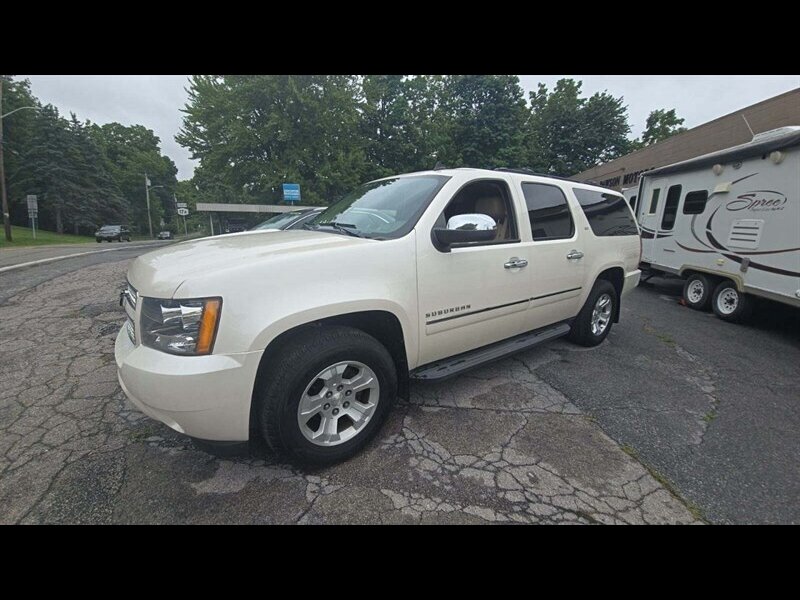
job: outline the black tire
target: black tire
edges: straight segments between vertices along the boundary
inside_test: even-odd
[[[701,273],[694,273],[687,278],[684,285],[682,297],[686,305],[695,310],[709,310],[716,282],[708,276]]]
[[[716,286],[714,291],[711,306],[716,316],[725,321],[736,323],[740,323],[745,321],[751,316],[754,306],[754,301],[752,297],[739,291],[734,283],[729,280],[724,280]]]
[[[258,425],[267,444],[277,453],[286,455],[295,462],[302,464],[325,465],[342,461],[354,455],[366,445],[379,430],[389,413],[397,395],[397,373],[392,357],[383,345],[370,335],[353,328],[336,326],[310,328],[297,334],[289,340],[261,378],[262,383],[257,391],[257,405]],[[342,361],[359,361],[369,367],[377,376],[380,388],[377,405],[369,421],[349,440],[334,446],[319,446],[306,439],[301,430],[297,415],[301,397],[313,378],[327,367]]]
[[[99,243],[103,242],[102,241],[101,239],[97,238],[96,237],[96,242]]]
[[[600,278],[595,283],[583,307],[573,322],[568,339],[577,344],[588,347],[596,346],[603,342],[610,332],[619,302],[616,290],[611,282]],[[598,335],[592,331],[592,317],[595,306],[598,301],[605,293],[609,296],[611,303],[611,311],[609,319],[604,328]]]

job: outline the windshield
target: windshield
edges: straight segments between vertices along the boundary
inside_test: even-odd
[[[104,226],[100,228],[100,231],[107,232],[112,232],[120,230],[120,226]]]
[[[252,228],[251,230],[282,229],[303,213],[296,212],[281,213],[267,220]]]
[[[401,237],[411,231],[424,210],[449,177],[440,175],[423,175],[381,180],[363,185],[347,195],[313,218],[304,227],[325,231],[340,232],[344,229],[360,236],[378,239],[391,239]]]

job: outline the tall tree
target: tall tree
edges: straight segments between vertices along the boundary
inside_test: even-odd
[[[642,136],[642,145],[647,146],[661,141],[681,132],[686,131],[686,127],[682,127],[684,119],[677,116],[675,109],[658,109],[651,111],[646,121],[646,126]]]
[[[552,174],[568,176],[627,153],[632,146],[628,137],[630,130],[627,120],[627,111],[622,98],[615,98],[606,92],[596,93],[588,98],[581,98],[581,83],[571,79],[560,79],[551,92],[544,84],[539,84],[537,91],[530,93],[531,113],[529,124],[529,144],[528,153],[531,164]]]
[[[174,216],[174,204],[172,200],[176,189],[177,179],[177,169],[172,160],[162,154],[160,147],[160,141],[153,131],[141,125],[126,126],[119,123],[110,123],[102,125],[89,124],[88,131],[108,159],[110,176],[119,188],[127,206],[130,225],[140,232],[145,233],[149,231],[145,187],[145,172],[151,182],[150,199],[151,218],[155,228],[162,221],[170,222]]]
[[[281,199],[281,185],[286,182],[301,183],[304,204],[325,204],[359,184],[365,169],[365,146],[359,123],[360,116],[356,100],[359,91],[356,78],[348,76],[194,76],[191,81],[183,126],[176,139],[201,161],[198,184],[214,183],[228,187],[227,195],[247,201],[276,202]]]
[[[502,75],[460,75],[445,77],[440,108],[445,111],[445,146],[441,148],[441,158],[449,166],[466,166],[487,168],[524,166],[526,162],[525,154],[527,109],[523,91],[516,76]]]

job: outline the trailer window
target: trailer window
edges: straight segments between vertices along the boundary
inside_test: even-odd
[[[664,213],[662,217],[661,228],[663,230],[672,230],[675,222],[682,189],[682,185],[674,185],[669,188],[665,203]]]
[[[652,193],[648,214],[652,215],[656,213],[657,209],[660,192],[660,188],[655,188]]]
[[[597,236],[615,236],[638,235],[639,231],[630,209],[624,197],[615,193],[609,193],[584,189],[572,188],[586,216],[593,233]]]
[[[699,191],[694,191],[687,193],[684,201],[683,214],[700,214],[704,212],[709,193],[705,190],[701,190]]]
[[[574,225],[565,195],[559,187],[551,185],[535,183],[523,183],[522,188],[526,203],[532,232],[533,240],[547,240],[572,238],[574,232]]]

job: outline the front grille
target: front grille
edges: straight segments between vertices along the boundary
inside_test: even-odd
[[[136,344],[135,332],[135,328],[133,323],[129,317],[126,321],[126,329],[129,337],[132,343]]]

